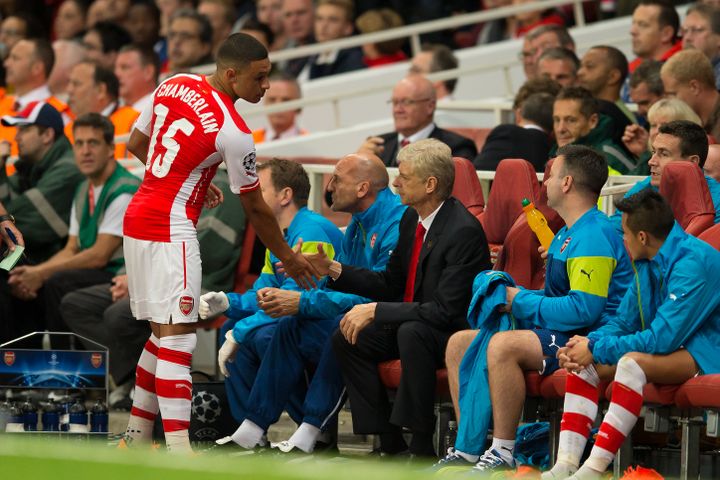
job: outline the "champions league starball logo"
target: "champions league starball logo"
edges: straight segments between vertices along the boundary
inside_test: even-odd
[[[214,394],[207,391],[199,391],[193,396],[192,405],[192,415],[200,422],[204,424],[210,424],[216,422],[222,413],[222,409],[220,405],[220,399]]]
[[[252,152],[248,153],[243,160],[243,166],[246,174],[250,176],[255,176],[256,168],[255,170],[256,158],[256,154],[253,150]]]

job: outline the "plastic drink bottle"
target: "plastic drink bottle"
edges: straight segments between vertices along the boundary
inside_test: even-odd
[[[526,216],[528,224],[536,235],[542,247],[547,251],[554,236],[554,234],[548,225],[545,217],[526,197],[522,201],[523,210]]]

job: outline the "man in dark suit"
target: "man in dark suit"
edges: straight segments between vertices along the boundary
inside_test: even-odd
[[[366,152],[374,154],[380,157],[386,165],[394,167],[398,165],[397,156],[400,149],[409,144],[427,138],[435,138],[448,145],[452,152],[452,156],[462,157],[471,161],[475,158],[477,151],[475,144],[472,140],[449,131],[437,127],[433,121],[436,104],[435,90],[432,83],[423,76],[416,74],[412,74],[402,80],[394,87],[391,100],[395,131],[378,136],[369,137],[359,149],[359,152]]]
[[[549,134],[553,128],[552,110],[554,101],[554,96],[547,93],[537,93],[527,97],[515,111],[516,124],[504,124],[496,126],[489,134],[481,151],[474,160],[475,168],[479,170],[495,170],[501,160],[509,158],[522,158],[532,163],[536,171],[543,173],[551,146]]]
[[[345,315],[332,339],[334,351],[341,368],[352,407],[354,432],[360,434],[380,434],[382,452],[393,454],[405,451],[407,447],[401,434],[401,427],[408,427],[414,434],[408,451],[415,456],[433,456],[432,437],[434,425],[433,405],[435,396],[436,369],[444,367],[444,353],[448,338],[457,330],[467,328],[466,313],[470,299],[472,281],[479,272],[490,267],[488,243],[481,225],[451,193],[454,180],[454,165],[449,147],[436,139],[425,139],[412,144],[400,152],[400,175],[393,181],[403,203],[409,206],[400,222],[398,243],[384,271],[376,272],[330,261],[322,252],[308,257],[320,274],[330,274],[329,288],[368,297],[376,302],[354,307]],[[398,358],[402,361],[403,373],[392,409],[377,370],[378,363]]]

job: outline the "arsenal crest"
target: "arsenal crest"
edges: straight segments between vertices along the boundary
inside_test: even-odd
[[[15,363],[16,355],[15,357],[15,352],[10,351],[6,351],[5,353],[4,351],[4,362],[7,366],[11,366]]]
[[[186,295],[179,298],[179,309],[182,314],[186,316],[192,312],[194,305],[194,301],[193,297]]]
[[[377,233],[373,233],[370,240],[370,247],[371,249],[374,248],[374,244],[375,244],[377,237]]]
[[[99,368],[102,364],[102,354],[98,353],[93,353],[91,356],[91,363],[94,368]]]

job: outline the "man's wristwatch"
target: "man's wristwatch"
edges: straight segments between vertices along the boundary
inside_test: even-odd
[[[8,221],[15,223],[15,219],[14,216],[8,213],[9,214],[6,214],[0,215],[0,223]]]

